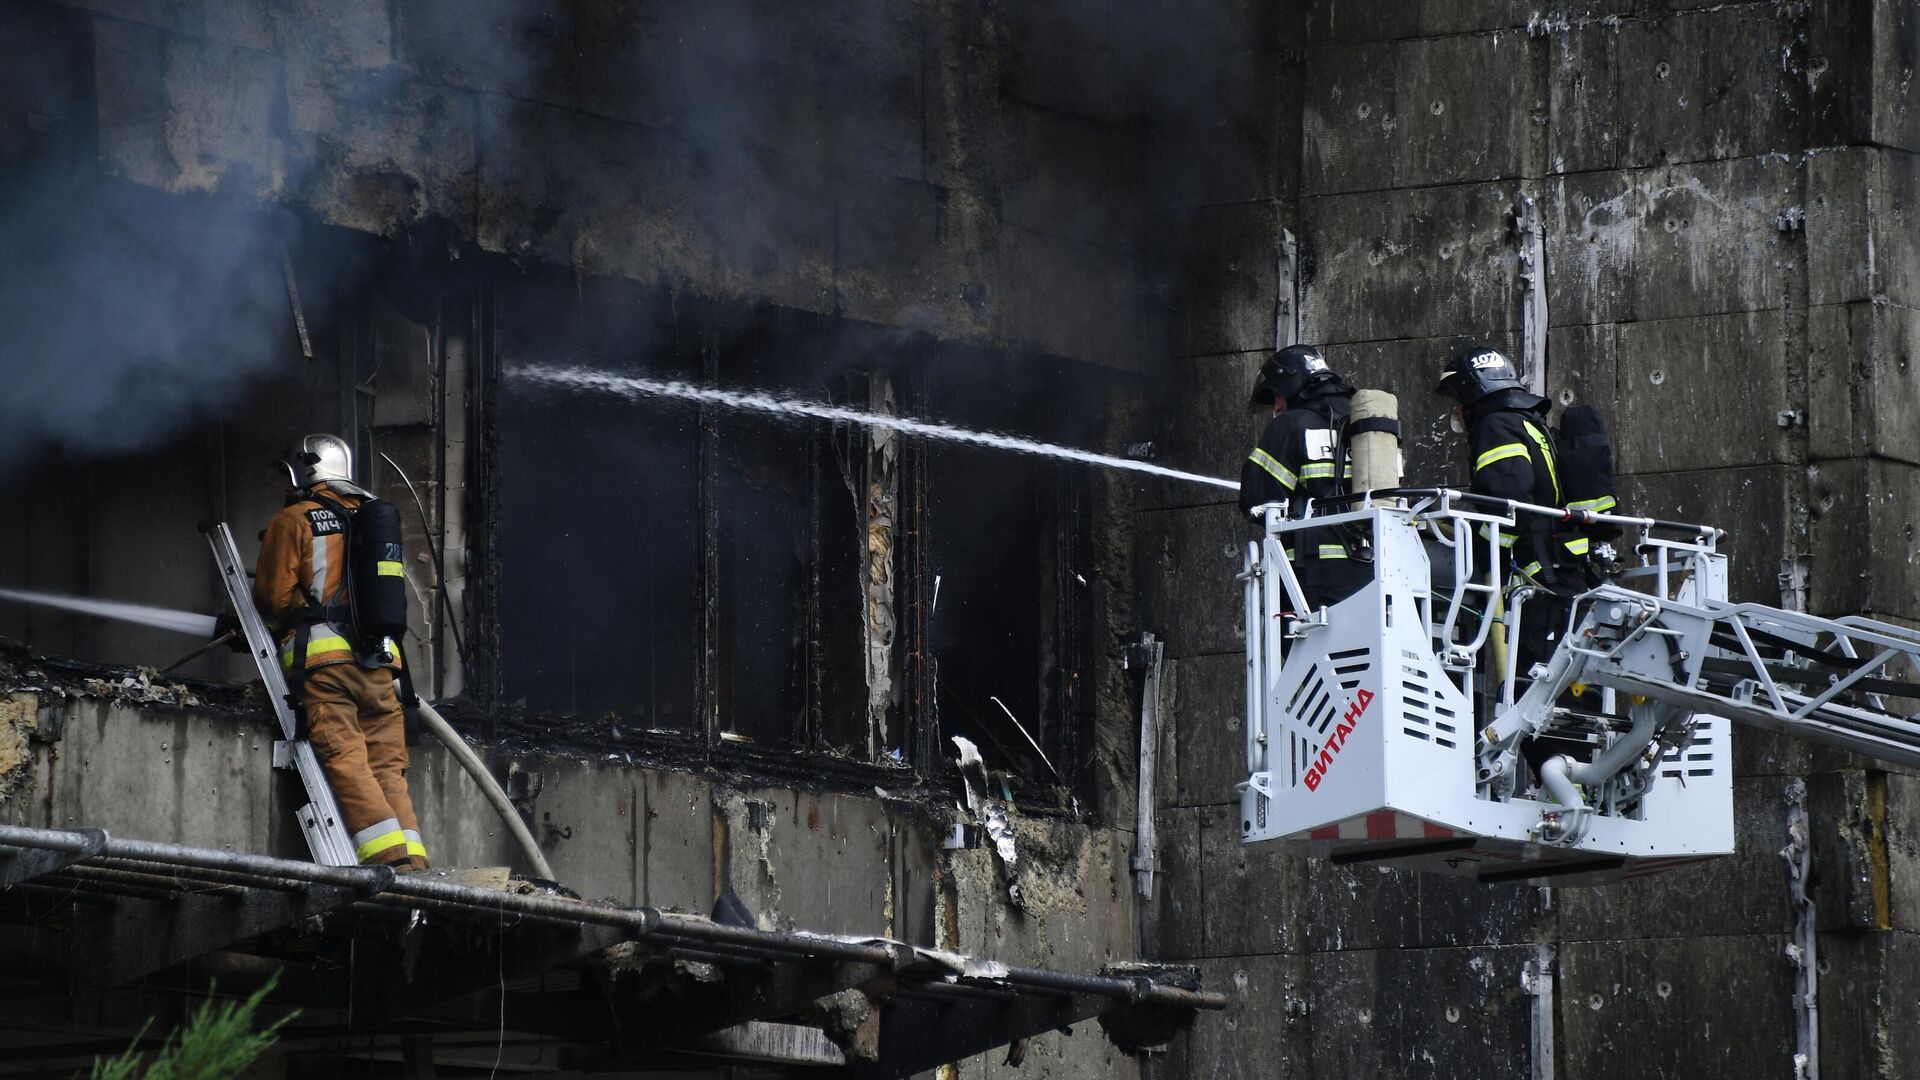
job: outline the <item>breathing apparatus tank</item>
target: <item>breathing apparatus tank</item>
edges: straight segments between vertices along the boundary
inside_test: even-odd
[[[399,511],[393,503],[370,497],[351,513],[348,531],[350,576],[355,632],[369,645],[385,637],[400,639],[407,631],[407,595],[402,558],[402,531]]]
[[[1398,488],[1401,483],[1402,467],[1397,401],[1394,395],[1381,390],[1358,390],[1353,394],[1350,418],[1345,429],[1352,465],[1352,491],[1359,492]]]

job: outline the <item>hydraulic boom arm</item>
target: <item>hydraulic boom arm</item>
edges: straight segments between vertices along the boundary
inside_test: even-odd
[[[1920,683],[1909,681],[1920,668],[1920,633],[1859,617],[1828,619],[1756,604],[1666,601],[1609,584],[1584,595],[1576,609],[1576,627],[1551,658],[1546,675],[1494,721],[1483,742],[1482,762],[1491,765],[1508,760],[1519,738],[1539,733],[1553,701],[1576,685],[1608,687],[1686,712],[1710,713],[1772,731],[1804,737],[1893,762],[1920,766],[1920,723],[1896,701],[1920,699]]]
[[[1883,760],[1920,766],[1920,632],[1860,617],[1827,618],[1727,599],[1727,562],[1717,529],[1677,522],[1582,513],[1438,489],[1401,488],[1326,500],[1301,520],[1269,508],[1263,538],[1248,550],[1245,573],[1248,702],[1247,779],[1240,785],[1242,841],[1303,840],[1337,861],[1386,860],[1495,881],[1633,877],[1733,849],[1731,721],[1818,741]],[[1512,570],[1496,538],[1522,515],[1551,516],[1560,530],[1609,524],[1636,531],[1637,565],[1623,569],[1606,553],[1599,572],[1534,576]],[[1371,536],[1372,579],[1352,594],[1314,609],[1284,554],[1290,533],[1303,528],[1348,528]]]

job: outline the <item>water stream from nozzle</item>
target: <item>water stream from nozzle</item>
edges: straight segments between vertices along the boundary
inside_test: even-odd
[[[196,636],[211,637],[215,632],[217,619],[209,615],[110,601],[14,589],[0,589],[0,600],[64,610]]]
[[[920,437],[979,446],[1159,476],[1165,478],[1236,490],[1239,483],[1143,462],[997,433],[973,431],[942,423],[870,413],[864,411],[764,393],[719,389],[673,380],[617,375],[580,367],[531,366],[513,369],[506,375],[509,379],[580,391],[613,394],[633,399],[660,398],[710,403],[724,407],[788,418],[809,418],[882,428]]]

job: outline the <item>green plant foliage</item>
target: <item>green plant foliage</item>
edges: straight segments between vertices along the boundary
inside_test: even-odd
[[[196,1009],[187,1022],[170,1034],[162,1047],[147,1061],[137,1048],[146,1033],[145,1028],[126,1051],[112,1059],[96,1059],[89,1080],[231,1080],[252,1065],[277,1039],[281,1027],[298,1014],[291,1013],[255,1031],[258,1009],[277,982],[277,974],[244,1002],[209,1000]]]

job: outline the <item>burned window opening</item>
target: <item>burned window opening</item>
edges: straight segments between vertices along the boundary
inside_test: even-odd
[[[698,560],[696,509],[700,495],[697,418],[683,411],[637,413],[618,399],[517,394],[502,380],[516,365],[559,359],[602,363],[611,342],[652,339],[671,329],[653,314],[645,291],[609,285],[577,292],[570,280],[537,278],[494,291],[491,454],[480,463],[497,510],[487,516],[492,542],[486,577],[497,643],[489,709],[602,721],[613,740],[646,732],[705,735],[699,676]],[[654,369],[681,378],[698,375],[668,338]]]
[[[1011,772],[1024,786],[1013,794],[1022,800],[1060,805],[1084,793],[1085,770],[1078,761],[1081,729],[1091,720],[1078,692],[1087,666],[1092,612],[1083,589],[1071,596],[1060,583],[1084,578],[1089,482],[1070,468],[1046,461],[916,440],[907,443],[903,502],[908,522],[900,553],[910,631],[903,677],[916,724],[916,766],[929,774],[951,768],[954,752],[948,737],[962,735],[980,746],[991,770]],[[909,413],[964,417],[969,424],[1084,445],[1094,437],[1088,391],[1105,383],[1085,370],[1029,360],[1012,372],[1001,354],[952,349],[943,363],[925,364],[913,379]]]
[[[951,768],[944,735],[967,734],[1023,786],[1019,797],[1063,805],[1078,790],[1090,621],[1084,581],[1089,483],[1057,463],[874,434],[864,429],[735,412],[715,403],[651,402],[553,392],[511,378],[517,366],[559,362],[847,404],[868,411],[937,416],[1055,439],[1086,440],[1089,411],[1070,405],[1086,374],[990,350],[952,347],[806,313],[652,293],[622,299],[623,319],[608,319],[597,298],[503,289],[494,397],[500,432],[488,490],[500,491],[500,691],[492,709],[544,713],[566,738],[684,733],[708,755],[817,754],[935,777]],[[664,668],[690,720],[665,726],[639,691],[656,692]],[[627,564],[583,593],[577,565],[613,557],[625,543]],[[543,603],[573,621],[538,630]],[[638,473],[673,481],[635,488],[625,477]],[[526,566],[558,578],[545,586]],[[625,612],[611,621],[588,608]],[[642,654],[665,648],[663,664]]]
[[[377,456],[392,453],[425,489],[425,520],[406,506],[419,663],[437,697],[461,693],[480,706],[488,736],[524,735],[537,745],[679,757],[808,755],[873,769],[882,784],[948,775],[953,733],[973,739],[1027,800],[1063,805],[1079,783],[1090,614],[1076,579],[1084,558],[1089,481],[1065,466],[977,449],[874,436],[859,426],[779,422],[709,407],[639,407],[616,398],[526,395],[509,378],[518,364],[567,362],[783,393],[875,411],[927,416],[1074,443],[1092,440],[1063,390],[1086,375],[995,350],[959,347],[794,311],[673,296],[664,289],[491,266],[494,283],[447,288],[434,276],[308,287],[313,361],[297,360],[249,394],[246,415],[155,458],[170,476],[189,458],[196,485],[250,537],[279,493],[266,468],[291,432],[340,429],[397,501],[408,497]],[[141,475],[73,461],[40,481],[64,494],[34,501],[36,524],[12,541],[17,581],[207,609],[219,603],[204,581],[192,595],[159,595],[97,574],[119,562],[93,545],[120,532],[98,518],[138,510],[122,489]],[[148,664],[181,650],[132,630],[25,612],[9,625],[41,649]],[[454,597],[429,564],[428,547],[461,568],[472,559],[471,588]],[[242,674],[216,654],[182,672],[220,679]],[[445,634],[451,607],[466,633],[464,664]],[[456,411],[472,435],[456,441],[441,429]],[[177,560],[191,567],[204,555],[191,534]],[[472,478],[448,488],[455,457]]]

